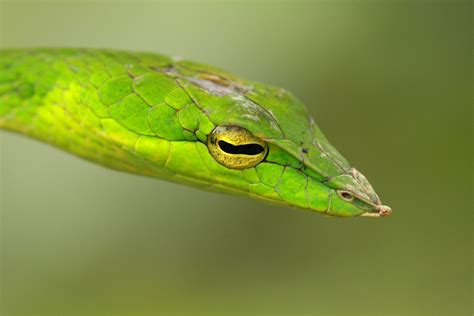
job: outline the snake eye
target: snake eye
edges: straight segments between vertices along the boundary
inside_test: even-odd
[[[208,137],[207,145],[210,153],[215,160],[222,165],[228,168],[235,169],[244,169],[253,167],[262,161],[265,157],[268,151],[268,147],[266,143],[253,135],[248,131],[242,128],[233,126],[217,126]]]

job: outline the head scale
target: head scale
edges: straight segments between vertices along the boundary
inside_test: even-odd
[[[346,159],[330,144],[307,111],[306,107],[290,93],[285,90],[253,82],[246,82],[224,72],[213,69],[212,73],[204,66],[194,64],[191,70],[186,64],[186,77],[180,79],[180,83],[199,108],[203,111],[216,127],[208,136],[207,145],[211,156],[220,164],[229,169],[243,170],[243,174],[256,173],[260,181],[256,183],[250,183],[249,192],[254,196],[338,216],[379,216],[388,215],[391,211],[388,206],[384,206],[364,175],[350,166]],[[241,151],[245,150],[255,150],[252,155]]]

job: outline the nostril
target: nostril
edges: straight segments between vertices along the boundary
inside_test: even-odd
[[[342,192],[344,193],[341,193],[342,197],[346,199],[350,199],[351,197],[352,196],[348,193],[346,192]]]
[[[350,192],[344,191],[339,191],[339,195],[345,200],[348,201],[352,201],[354,197],[353,196]]]

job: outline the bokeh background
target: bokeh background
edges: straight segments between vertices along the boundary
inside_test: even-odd
[[[205,192],[170,183],[107,170],[46,145],[12,134],[1,132],[1,292],[0,313],[7,316],[28,315],[275,315],[472,315],[472,59],[472,5],[470,1],[359,1],[269,2],[181,2],[114,2],[110,1],[52,2],[1,1],[0,8],[1,47],[101,47],[161,52],[213,64],[244,77],[288,88],[305,102],[332,143],[369,178],[384,202],[394,208],[393,216],[381,219],[334,219],[235,197]]]

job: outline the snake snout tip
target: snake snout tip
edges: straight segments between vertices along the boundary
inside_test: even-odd
[[[377,207],[378,213],[381,216],[387,216],[391,214],[392,213],[392,209],[388,206],[384,205],[381,205]]]
[[[388,206],[384,205],[378,205],[377,207],[377,211],[379,212],[366,212],[362,214],[361,215],[361,216],[368,217],[382,217],[390,215],[392,213],[392,209]]]

